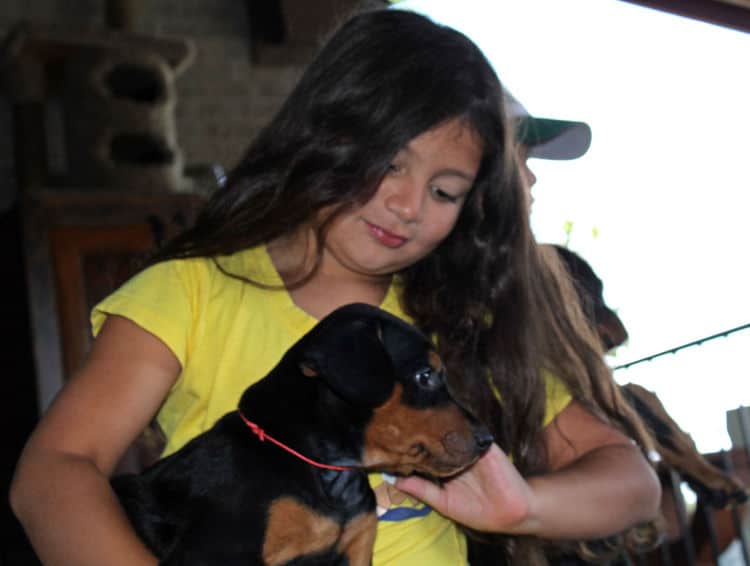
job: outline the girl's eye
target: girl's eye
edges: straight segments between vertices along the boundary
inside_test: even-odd
[[[390,163],[388,167],[388,172],[391,173],[398,173],[402,171],[403,170],[402,166],[395,163]]]
[[[438,200],[446,202],[453,203],[457,202],[461,197],[447,192],[437,186],[431,186],[430,189],[434,197]]]

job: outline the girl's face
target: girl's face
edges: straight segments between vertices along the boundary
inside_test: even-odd
[[[449,121],[412,139],[393,159],[389,171],[383,179],[373,197],[361,207],[343,213],[334,220],[326,237],[322,269],[371,276],[389,275],[413,264],[431,252],[451,231],[477,175],[482,154],[482,143],[471,127],[457,118]]]

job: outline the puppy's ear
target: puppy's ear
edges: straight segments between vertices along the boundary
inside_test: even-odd
[[[382,323],[381,338],[383,345],[395,367],[400,368],[412,360],[419,359],[423,359],[424,353],[431,349],[431,345],[422,333],[413,326],[395,317],[389,316]]]
[[[321,379],[340,397],[351,404],[366,407],[376,407],[382,405],[391,394],[394,384],[394,368],[393,363],[380,338],[382,322],[376,318],[358,318],[333,327],[328,325],[325,332],[315,332],[309,336],[301,353],[301,367],[307,368],[306,375],[317,373],[317,379]]]

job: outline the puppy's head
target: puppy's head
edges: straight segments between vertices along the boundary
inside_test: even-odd
[[[372,471],[382,471],[403,475],[415,473],[437,478],[454,475],[474,462],[493,442],[490,432],[457,403],[447,389],[445,370],[430,341],[414,327],[378,308],[362,304],[352,304],[338,309],[321,321],[301,343],[302,372],[320,379],[347,405],[368,412],[363,428],[362,466]]]

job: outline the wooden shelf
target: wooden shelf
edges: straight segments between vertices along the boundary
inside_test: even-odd
[[[91,344],[88,317],[91,307],[122,283],[137,270],[141,258],[161,241],[174,235],[192,223],[205,198],[197,195],[173,193],[153,194],[56,190],[40,190],[27,193],[21,203],[26,278],[28,283],[32,338],[36,370],[39,411],[44,411],[63,384],[81,364]]]

